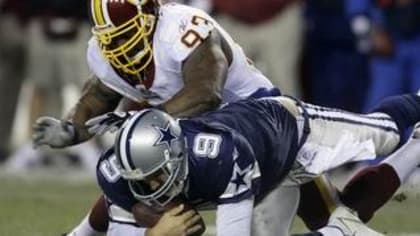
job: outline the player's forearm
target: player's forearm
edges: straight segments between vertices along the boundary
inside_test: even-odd
[[[221,38],[217,31],[214,31],[185,61],[182,68],[183,72],[184,88],[171,99],[162,106],[169,113],[175,116],[182,116],[187,117],[197,115],[201,113],[216,109],[220,105],[222,98],[222,94],[227,75],[229,64],[228,60],[221,46]]]
[[[87,129],[84,124],[88,120],[96,116],[104,113],[108,111],[112,111],[112,109],[106,110],[101,111],[93,109],[91,105],[87,102],[82,100],[80,100],[77,104],[74,109],[74,113],[69,119],[72,123],[75,128],[76,132],[76,137],[74,141],[75,143],[73,144],[77,144],[85,141],[91,138],[93,135],[88,132]]]
[[[197,115],[215,109],[220,105],[221,101],[221,94],[210,92],[204,91],[200,93],[198,90],[194,92],[187,92],[179,95],[179,96],[172,99],[163,105],[164,110],[173,116],[180,117],[189,117]]]
[[[193,116],[216,109],[220,104],[222,100],[222,94],[225,81],[226,80],[228,67],[226,59],[221,55],[213,55],[203,59],[196,59],[193,61],[199,61],[193,66],[189,64],[193,62],[187,62],[184,66],[184,88],[171,99],[162,106],[169,114],[180,117],[189,117]],[[192,61],[195,58],[191,58]]]
[[[121,96],[112,91],[108,89],[96,79],[92,77],[92,79],[88,81],[82,93],[82,95],[77,103],[69,113],[65,119],[71,121],[75,129],[76,136],[73,144],[77,144],[85,141],[92,137],[92,134],[89,133],[85,125],[86,121],[94,117],[114,110],[117,106],[121,98]]]
[[[171,99],[162,106],[169,113],[174,116],[183,117],[189,117],[193,116],[216,109],[222,103],[222,94],[228,68],[227,61],[223,58],[211,58],[201,62],[193,68],[191,68],[184,74],[185,80],[184,78],[185,87]]]

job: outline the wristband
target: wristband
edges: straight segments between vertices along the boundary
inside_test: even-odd
[[[75,144],[79,142],[79,133],[75,127],[72,122],[67,120],[63,122],[63,127],[67,132],[71,134],[72,138],[71,139],[72,144]]]

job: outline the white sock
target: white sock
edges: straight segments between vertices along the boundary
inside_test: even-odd
[[[104,235],[103,233],[99,232],[92,228],[89,222],[89,218],[90,212],[89,212],[78,226],[77,226],[71,231],[66,235],[71,236],[100,236]]]
[[[420,138],[416,138],[410,137],[410,139],[399,149],[384,160],[380,163],[385,163],[393,167],[399,177],[401,183],[404,183],[406,180],[417,167],[420,163]]]
[[[344,236],[344,233],[338,228],[329,226],[325,226],[327,227],[322,228],[317,231],[318,232],[325,236]]]

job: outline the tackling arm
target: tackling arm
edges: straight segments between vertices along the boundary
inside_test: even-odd
[[[97,116],[114,110],[117,106],[122,97],[117,93],[107,87],[103,84],[93,75],[86,83],[82,92],[82,94],[77,103],[69,113],[65,119],[72,121],[76,131],[77,137],[74,144],[80,143],[92,137],[93,135],[88,133],[85,123],[89,119]]]
[[[167,102],[163,104],[163,108],[169,113],[176,116],[192,116],[217,108],[221,102],[223,89],[227,75],[231,52],[227,52],[226,43],[215,29],[213,32],[203,42],[183,63],[183,68],[184,88],[171,99]]]

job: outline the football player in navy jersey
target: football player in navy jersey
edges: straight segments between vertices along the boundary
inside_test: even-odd
[[[98,181],[106,196],[116,204],[130,212],[139,201],[152,206],[164,206],[180,194],[189,202],[194,204],[211,203],[217,205],[217,235],[251,235],[251,221],[254,205],[263,198],[272,190],[281,186],[296,186],[311,180],[324,172],[348,162],[362,160],[368,156],[386,155],[394,151],[399,141],[399,131],[420,120],[420,98],[415,95],[403,95],[385,101],[376,108],[373,113],[363,115],[307,104],[288,97],[279,97],[256,100],[250,99],[230,104],[219,110],[195,118],[176,120],[164,112],[155,109],[145,110],[135,114],[126,122],[118,135],[115,146],[115,152],[111,150],[101,157],[97,173]],[[338,230],[321,231],[313,235],[382,235],[360,224]],[[412,138],[408,144],[412,151],[420,152],[418,144],[418,139]],[[420,161],[418,157],[410,157],[413,169]],[[397,172],[399,168],[391,160],[388,164]],[[277,212],[283,209],[270,209]]]

